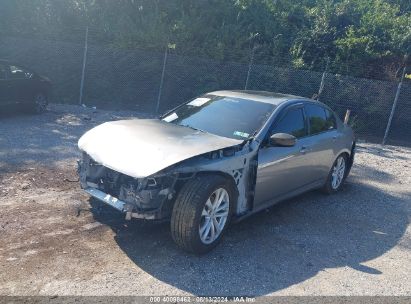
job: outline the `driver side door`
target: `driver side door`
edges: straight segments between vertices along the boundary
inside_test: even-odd
[[[311,180],[310,175],[311,174],[309,158],[310,150],[310,140],[308,137],[308,128],[304,113],[303,104],[287,107],[274,122],[272,127],[267,135],[267,139],[260,149],[258,156],[258,164],[254,203],[254,208],[258,209],[271,204],[271,200],[283,197],[301,188]],[[285,133],[293,135],[297,138],[296,144],[292,147],[272,146],[268,145],[268,138],[274,133]]]

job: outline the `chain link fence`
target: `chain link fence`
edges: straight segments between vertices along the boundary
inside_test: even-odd
[[[108,109],[126,109],[152,113],[163,112],[194,97],[209,91],[224,89],[235,90],[263,90],[316,98],[333,108],[342,119],[347,108],[351,110],[351,122],[359,139],[376,143],[382,143],[385,135],[387,144],[411,146],[411,81],[405,79],[400,87],[398,81],[361,78],[331,73],[325,65],[323,72],[295,68],[271,58],[263,63],[255,59],[259,55],[254,47],[247,53],[248,61],[238,60],[238,56],[224,56],[230,60],[216,60],[182,55],[168,47],[162,52],[136,48],[128,49],[117,46],[110,41],[101,41],[93,32],[81,39],[73,39],[66,41],[55,39],[11,37],[0,37],[0,58],[28,67],[51,79],[53,83],[53,94],[50,102],[61,103],[82,104]]]

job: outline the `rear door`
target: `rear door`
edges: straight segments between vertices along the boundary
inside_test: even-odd
[[[313,163],[313,181],[316,180],[326,179],[334,159],[334,149],[338,134],[336,127],[335,117],[325,108],[322,105],[314,103],[309,103],[305,105],[305,111],[309,124],[309,137],[311,144],[311,160]]]
[[[310,162],[307,161],[309,157],[309,144],[307,124],[304,116],[303,105],[301,104],[296,106],[292,106],[284,110],[273,124],[273,126],[267,135],[267,140],[272,134],[279,133],[287,133],[297,137],[296,145],[292,147],[274,147],[263,144],[259,151],[258,158],[258,164],[254,205],[258,208],[271,200],[286,194],[303,186],[309,182],[311,173]]]

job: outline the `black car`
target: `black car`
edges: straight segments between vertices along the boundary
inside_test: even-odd
[[[51,89],[51,81],[45,77],[39,75],[30,69],[21,66],[4,60],[0,60],[0,109],[18,108],[31,110],[36,113],[40,113],[44,112],[48,104],[48,100]]]

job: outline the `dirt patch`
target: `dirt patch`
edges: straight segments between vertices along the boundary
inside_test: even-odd
[[[2,170],[0,177],[0,190],[1,188],[0,197],[5,196],[20,196],[23,194],[39,188],[48,189],[53,189],[57,191],[64,191],[71,190],[78,187],[78,178],[76,170],[71,169],[63,169],[56,172],[56,168],[38,167],[28,167],[19,169],[17,172],[10,168]]]
[[[201,257],[189,255],[179,250],[171,239],[168,225],[137,221],[126,222],[121,214],[92,200],[79,188],[75,162],[79,156],[76,143],[80,135],[100,122],[141,114],[99,111],[72,106],[52,105],[51,111],[41,116],[17,115],[13,117],[0,118],[0,257],[0,295],[197,295],[229,295],[238,294],[259,296],[272,294],[279,295],[411,295],[411,228],[409,224],[411,205],[411,149],[362,144],[358,148],[355,164],[342,192],[330,197],[317,192],[308,193],[274,207],[230,228],[222,244],[209,254]]]

